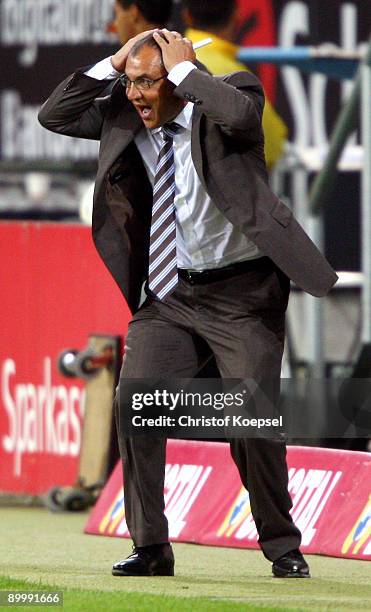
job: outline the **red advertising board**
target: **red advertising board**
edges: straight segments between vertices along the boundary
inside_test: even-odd
[[[76,479],[80,447],[84,397],[83,383],[77,379],[68,379],[59,374],[56,365],[58,354],[65,348],[85,348],[90,333],[125,334],[130,314],[125,302],[97,254],[91,238],[90,229],[76,224],[69,224],[2,222],[0,226],[0,282],[2,317],[0,330],[0,492],[39,494],[45,492],[50,486],[72,484]]]
[[[288,447],[289,489],[293,502],[292,515],[303,536],[302,543],[302,552],[371,560],[371,457],[365,453],[302,447]],[[174,541],[246,548],[258,548],[255,523],[252,518],[248,493],[242,486],[236,469],[229,454],[229,445],[221,443],[170,440],[168,444],[165,483],[165,511],[169,521],[170,539]],[[129,537],[125,517],[121,465],[118,464],[88,520],[85,531],[91,534],[121,537]]]

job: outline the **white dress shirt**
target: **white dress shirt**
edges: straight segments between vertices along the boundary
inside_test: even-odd
[[[181,128],[174,138],[175,183],[176,187],[174,201],[176,212],[177,267],[193,270],[203,270],[223,267],[235,262],[258,258],[261,254],[256,246],[240,231],[230,223],[213,202],[203,187],[197,174],[191,155],[191,139],[193,104],[189,102],[174,120]],[[135,143],[142,157],[150,181],[153,186],[158,155],[163,143],[161,128],[151,130],[144,126],[135,137]],[[110,58],[106,58],[89,70],[86,75],[99,80],[116,78],[120,74],[112,66]],[[197,69],[191,62],[183,62],[172,69],[167,77],[177,86],[192,70]]]

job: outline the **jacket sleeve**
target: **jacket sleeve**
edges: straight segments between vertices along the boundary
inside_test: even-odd
[[[284,145],[287,138],[287,128],[285,124],[270,102],[266,99],[266,103],[263,115],[262,123],[265,136],[265,157],[268,168],[272,168],[281,156],[283,152]]]
[[[258,142],[261,138],[262,132],[262,116],[264,105],[264,95],[262,87],[258,79],[250,73],[244,72],[238,72],[222,77],[215,77],[198,70],[194,70],[173,90],[176,95],[196,104],[207,117],[219,125],[224,132],[232,136]]]
[[[100,140],[101,133],[104,117],[110,102],[110,96],[100,97],[111,81],[99,80],[86,76],[81,70],[68,77],[56,88],[41,108],[38,115],[38,119],[42,126],[56,133],[75,137]]]

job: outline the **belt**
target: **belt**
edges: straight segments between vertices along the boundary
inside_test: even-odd
[[[265,269],[269,269],[272,265],[272,261],[267,257],[262,257],[256,259],[239,262],[221,268],[199,271],[183,269],[178,269],[178,276],[193,285],[196,284],[205,284],[227,279],[234,276],[250,271],[255,271]]]

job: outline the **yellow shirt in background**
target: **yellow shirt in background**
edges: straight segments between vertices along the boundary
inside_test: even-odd
[[[213,75],[222,75],[236,71],[247,70],[246,66],[236,60],[236,54],[239,46],[221,38],[210,32],[188,28],[184,35],[194,43],[209,37],[213,38],[213,43],[196,51],[197,59],[205,65]],[[265,139],[265,155],[268,168],[272,168],[281,155],[283,147],[287,134],[287,130],[286,126],[273,107],[270,102],[266,98],[262,122]]]

